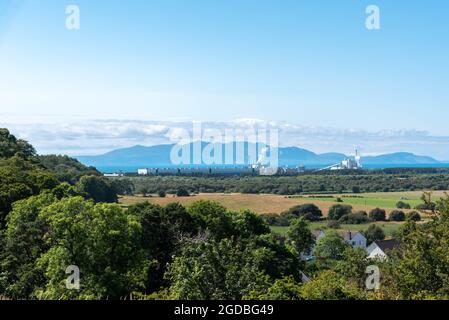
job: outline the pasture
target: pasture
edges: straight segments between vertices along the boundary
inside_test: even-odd
[[[229,193],[205,193],[193,195],[189,197],[177,197],[173,195],[167,195],[164,199],[155,195],[147,197],[137,196],[124,196],[120,197],[120,203],[125,207],[137,203],[147,201],[154,204],[165,205],[172,202],[178,202],[183,205],[187,206],[195,201],[204,200],[217,201],[230,210],[238,211],[247,209],[259,214],[270,213],[275,213],[279,214],[294,206],[309,203],[313,203],[319,207],[322,211],[325,217],[329,209],[333,205],[338,203],[336,201],[339,196],[344,203],[353,206],[353,211],[363,210],[367,212],[374,208],[379,207],[385,209],[388,213],[395,209],[397,201],[402,201],[410,204],[412,208],[421,202],[420,198],[422,191],[414,191],[412,192],[369,193],[351,194],[335,194],[324,197],[314,198],[314,195],[296,196],[286,196],[270,194],[251,194]],[[437,200],[437,198],[444,196],[443,191],[437,191],[433,193],[433,200]]]

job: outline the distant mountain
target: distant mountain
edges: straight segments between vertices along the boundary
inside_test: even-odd
[[[150,167],[170,167],[175,166],[170,159],[170,154],[174,145],[169,143],[168,145],[144,146],[136,146],[112,151],[102,155],[92,156],[80,156],[76,158],[85,165],[92,166],[99,168],[139,167],[143,168]],[[286,147],[284,148],[279,148],[279,165],[291,167],[301,165],[312,167],[322,167],[332,165],[340,162],[349,156],[339,153],[331,153],[317,154],[308,150],[295,147]],[[385,167],[402,165],[407,166],[429,164],[438,164],[440,162],[430,157],[415,155],[411,153],[401,152],[376,156],[368,156],[362,158],[363,164],[367,166],[381,166]],[[256,145],[247,142],[243,143],[222,144],[222,160],[224,164],[226,150],[234,149],[234,160],[237,148],[237,144],[244,149],[244,161],[245,165],[253,164],[256,160],[247,158],[249,148],[257,148],[261,149],[265,146],[261,144]],[[193,157],[193,143],[188,146],[190,153],[190,162],[194,164]],[[196,144],[203,150],[208,144],[204,142]],[[206,165],[203,160],[202,165]]]
[[[395,153],[383,155],[367,157],[363,157],[363,163],[369,165],[380,165],[384,164],[393,165],[408,165],[417,164],[415,165],[424,164],[436,164],[440,163],[440,162],[430,157],[426,156],[422,156],[416,155],[412,153],[398,152],[400,153]]]

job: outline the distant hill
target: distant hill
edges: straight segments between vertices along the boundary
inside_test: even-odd
[[[395,165],[430,164],[436,164],[440,163],[440,162],[430,157],[426,156],[422,156],[416,155],[412,153],[398,152],[400,153],[395,153],[376,156],[368,157],[363,157],[363,162],[368,165],[383,165],[381,164]]]
[[[166,144],[168,145],[144,146],[136,146],[122,149],[118,149],[101,155],[93,156],[82,156],[76,157],[80,162],[88,166],[93,166],[98,168],[111,167],[169,167],[174,166],[170,160],[170,154],[174,144]],[[331,153],[317,154],[308,150],[296,147],[286,147],[284,148],[279,148],[279,162],[280,166],[294,166],[303,165],[311,167],[318,167],[331,165],[335,164],[349,157],[347,155],[339,153]],[[401,152],[376,156],[368,156],[362,158],[363,164],[368,166],[372,165],[385,167],[403,165],[407,166],[429,164],[438,164],[440,162],[430,157],[417,155],[410,153]],[[244,160],[246,166],[256,162],[247,158],[249,148],[254,147],[254,144],[244,142],[243,145],[245,152]],[[226,150],[232,147],[235,155],[236,143],[224,145],[222,145],[223,161],[224,162]],[[190,144],[190,160],[193,164],[193,144]],[[201,151],[208,144],[203,142],[201,145]],[[257,145],[260,151],[265,145]],[[203,161],[200,165],[206,165]]]

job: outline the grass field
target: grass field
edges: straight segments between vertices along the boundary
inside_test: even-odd
[[[319,198],[320,201],[328,201],[335,202],[337,197],[340,197],[343,201],[345,203],[352,205],[357,205],[372,206],[384,208],[395,208],[398,201],[401,201],[409,204],[413,208],[422,202],[420,199],[422,192],[420,191],[414,191],[412,192],[400,192],[378,193],[365,193],[352,195],[344,194],[339,194],[331,195],[334,197],[323,198]],[[440,191],[433,192],[433,198],[436,199],[444,196],[444,193]]]
[[[325,198],[313,198],[309,196],[291,197],[269,194],[233,194],[213,193],[201,194],[188,197],[175,197],[172,195],[162,198],[155,196],[151,197],[125,196],[120,198],[120,203],[125,207],[132,204],[146,201],[156,204],[165,205],[171,202],[178,202],[187,206],[195,201],[202,200],[206,200],[217,201],[227,208],[231,210],[239,211],[243,209],[248,209],[259,214],[268,213],[280,213],[296,205],[311,203],[316,204],[326,217],[329,207],[337,203],[336,198],[340,196],[344,204],[348,204],[353,206],[354,211],[360,210],[369,211],[374,208],[379,207],[385,209],[388,213],[395,209],[396,203],[400,200],[410,204],[412,208],[421,202],[419,199],[422,194],[419,190],[412,192],[371,193],[363,193],[355,195],[345,195],[335,194],[333,198],[329,197]],[[441,190],[433,194],[434,200],[444,195]]]

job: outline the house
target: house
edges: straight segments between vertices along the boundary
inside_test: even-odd
[[[346,242],[354,248],[359,248],[366,249],[367,245],[367,239],[360,232],[356,232],[348,231],[344,233],[343,237]]]
[[[373,242],[371,245],[366,248],[366,250],[368,254],[368,258],[373,259],[375,258],[383,260],[388,258],[388,253],[393,250],[399,248],[400,244],[399,240],[394,239],[391,239],[387,240],[381,240]]]

